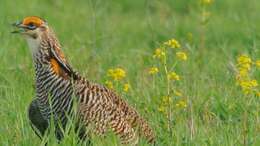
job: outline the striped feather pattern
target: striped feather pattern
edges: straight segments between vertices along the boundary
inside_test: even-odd
[[[45,120],[49,121],[52,114],[56,123],[61,122],[63,127],[65,127],[67,120],[67,115],[72,115],[72,109],[73,101],[72,97],[76,97],[79,120],[86,127],[90,128],[91,132],[98,135],[102,135],[111,130],[121,139],[122,144],[129,144],[134,145],[138,143],[139,135],[143,135],[150,143],[153,143],[155,139],[154,133],[146,121],[139,115],[135,109],[130,106],[113,91],[101,85],[96,84],[89,81],[72,70],[72,69],[67,62],[60,48],[58,41],[49,27],[40,37],[41,41],[38,51],[34,55],[34,59],[36,74],[36,94],[37,98],[36,100],[42,115]],[[54,69],[50,59],[55,59],[59,63],[54,65],[62,71],[57,71],[57,68]],[[60,135],[59,138],[63,138]]]

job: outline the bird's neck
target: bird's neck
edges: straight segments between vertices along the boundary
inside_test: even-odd
[[[50,51],[53,47],[63,54],[60,48],[61,48],[60,45],[59,41],[58,41],[53,33],[47,32],[45,33],[43,33],[36,38],[28,37],[26,37],[26,40],[30,49],[30,50],[33,60],[35,64],[41,63],[45,63],[46,59],[50,59],[51,56]]]
[[[40,46],[41,42],[40,38],[36,38],[36,39],[30,37],[26,38],[26,40],[30,49],[30,51],[32,55],[34,62],[36,58],[35,58],[38,53],[40,49]]]
[[[31,38],[27,39],[28,44],[32,53],[32,56],[35,67],[36,72],[40,69],[47,69],[47,70],[51,69],[57,75],[67,80],[73,78],[73,79],[77,78],[77,76],[70,66],[65,58],[64,54],[61,49],[61,47],[58,40],[53,33],[48,32],[50,33],[43,34],[35,39]]]

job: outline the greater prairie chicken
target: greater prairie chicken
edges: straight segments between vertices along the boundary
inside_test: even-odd
[[[13,25],[19,29],[13,33],[20,33],[27,41],[32,53],[32,56],[35,67],[36,96],[29,107],[29,118],[33,126],[38,131],[40,131],[39,136],[43,136],[50,123],[51,116],[53,117],[55,126],[56,136],[59,140],[63,138],[62,129],[60,128],[65,128],[69,117],[73,115],[73,111],[72,109],[73,103],[76,103],[77,115],[77,119],[83,126],[83,128],[89,128],[88,133],[84,131],[81,131],[80,137],[83,138],[89,133],[93,133],[97,135],[104,135],[108,130],[112,130],[120,139],[122,144],[129,144],[133,145],[138,143],[138,137],[141,135],[146,138],[149,143],[154,143],[155,139],[154,133],[146,121],[139,115],[135,109],[130,106],[119,96],[111,90],[101,85],[89,81],[74,71],[65,58],[58,40],[50,27],[48,26],[46,21],[36,16],[25,17],[21,22],[18,22]],[[76,101],[72,99],[75,97]]]

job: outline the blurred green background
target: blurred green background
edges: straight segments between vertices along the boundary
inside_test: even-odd
[[[99,83],[104,83],[106,79],[106,72],[109,68],[122,67],[127,71],[127,77],[131,85],[131,92],[124,97],[132,105],[149,121],[156,132],[158,145],[260,145],[260,126],[259,97],[244,97],[235,82],[234,71],[234,64],[236,56],[242,53],[248,54],[254,58],[259,58],[260,30],[260,0],[214,0],[211,4],[203,5],[200,0],[129,0],[125,1],[119,0],[79,0],[75,1],[63,0],[24,0],[18,1],[0,0],[0,124],[0,145],[6,146],[13,145],[25,146],[32,145],[41,145],[40,141],[29,126],[27,116],[27,108],[34,95],[34,71],[30,52],[25,41],[20,37],[11,34],[12,29],[11,24],[27,16],[34,15],[44,18],[55,31],[63,47],[64,52],[74,68],[89,79]],[[176,38],[188,52],[189,60],[176,69],[182,76],[182,80],[179,86],[188,98],[188,109],[174,111],[173,134],[169,134],[165,128],[165,117],[157,110],[161,92],[165,88],[159,80],[156,91],[151,86],[147,71],[153,62],[151,58],[155,48],[161,43],[172,38]],[[67,137],[62,144],[67,145],[76,145],[73,139]],[[94,145],[106,145],[111,142],[94,143]],[[143,140],[140,145],[147,145]],[[58,145],[54,142],[49,145]]]

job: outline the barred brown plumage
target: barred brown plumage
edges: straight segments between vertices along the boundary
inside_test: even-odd
[[[76,96],[76,103],[78,118],[83,127],[89,127],[91,132],[101,136],[111,129],[120,139],[122,144],[130,144],[134,145],[138,143],[139,134],[143,135],[150,143],[154,143],[155,139],[155,135],[149,125],[137,112],[134,108],[129,105],[118,95],[113,91],[103,86],[89,81],[85,78],[81,76],[71,68],[69,64],[65,58],[60,45],[52,30],[43,19],[34,16],[24,18],[22,22],[16,24],[17,27],[22,28],[21,34],[24,35],[31,49],[36,73],[36,97],[29,108],[29,118],[34,126],[40,130],[40,134],[43,135],[48,127],[40,125],[40,123],[36,120],[38,116],[44,120],[44,124],[49,124],[52,114],[56,128],[56,135],[59,140],[63,138],[62,129],[67,125],[68,116],[72,116],[73,112],[73,97]],[[88,134],[83,132],[82,138]],[[60,121],[61,127],[58,126]]]

